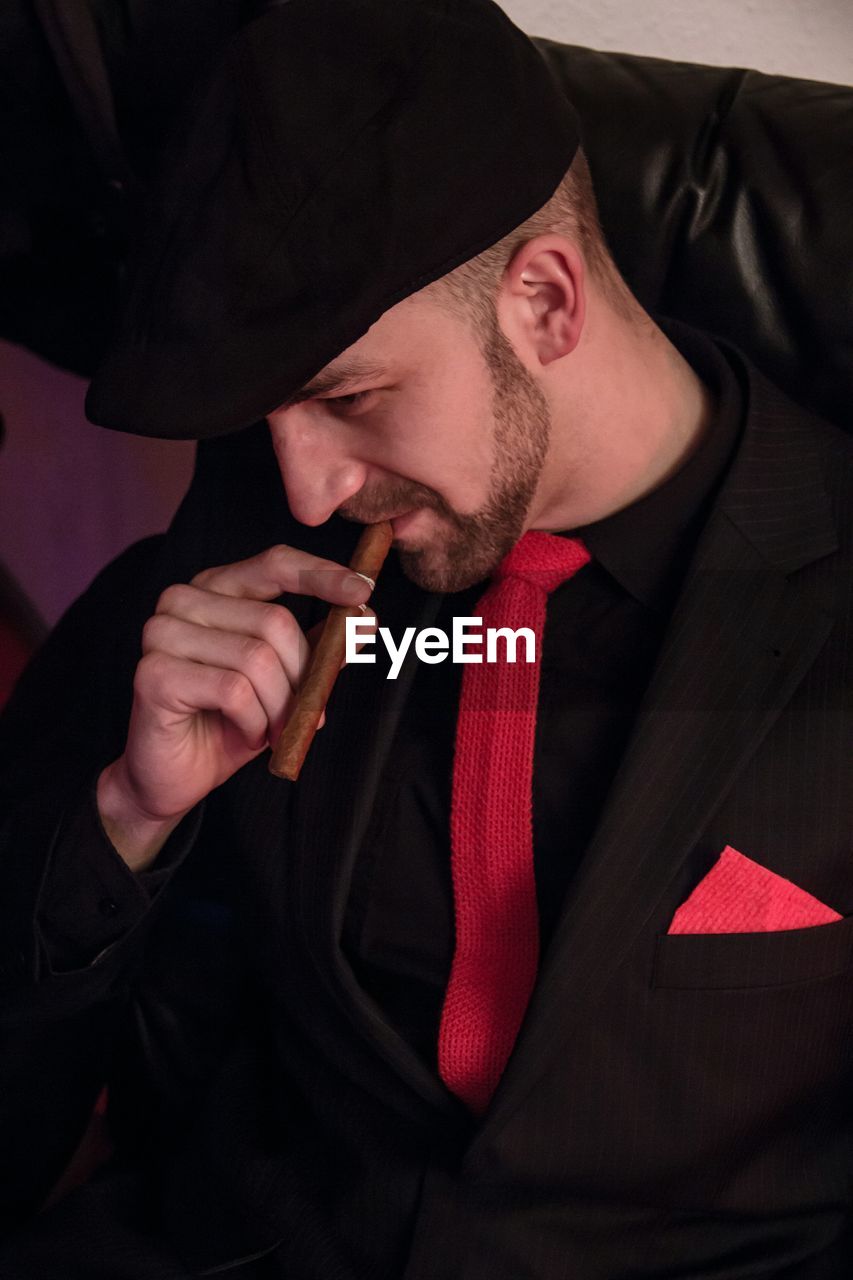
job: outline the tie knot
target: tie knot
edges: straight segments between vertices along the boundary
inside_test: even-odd
[[[591,559],[589,552],[579,539],[566,538],[540,531],[533,530],[526,533],[503,559],[493,574],[493,581],[497,582],[510,577],[516,577],[537,586],[547,593],[552,592],[563,582],[570,578]]]

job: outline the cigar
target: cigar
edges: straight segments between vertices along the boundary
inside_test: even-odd
[[[293,781],[297,779],[320,719],[345,658],[347,618],[363,616],[357,606],[332,606],[309,660],[307,669],[290,714],[270,759],[269,768],[274,775]],[[349,568],[375,582],[391,546],[393,531],[389,521],[366,526],[356,546]]]

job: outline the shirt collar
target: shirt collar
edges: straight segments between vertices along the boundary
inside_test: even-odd
[[[636,600],[655,610],[665,610],[674,597],[712,503],[737,449],[745,415],[745,394],[731,365],[711,339],[678,322],[665,320],[658,323],[711,392],[715,407],[712,422],[699,444],[679,470],[655,490],[625,508],[605,518],[566,533],[583,540],[594,559]]]

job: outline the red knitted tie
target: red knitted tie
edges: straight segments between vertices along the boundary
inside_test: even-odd
[[[446,1085],[478,1116],[486,1109],[512,1051],[535,981],[540,947],[533,855],[531,790],[541,642],[548,594],[591,559],[582,542],[535,531],[526,533],[496,569],[494,580],[476,607],[485,627],[530,628],[535,634],[536,662],[527,663],[524,637],[519,638],[515,664],[507,661],[501,644],[498,662],[467,665],[463,674],[456,733],[451,811],[452,870],[456,928],[456,946],[440,1024],[438,1055],[439,1072]]]

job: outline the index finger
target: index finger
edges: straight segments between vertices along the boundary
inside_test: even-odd
[[[365,603],[372,592],[373,584],[369,579],[335,562],[280,543],[253,557],[227,565],[203,570],[192,579],[191,585],[223,595],[260,600],[271,600],[285,592],[313,596],[333,604],[343,605]]]

